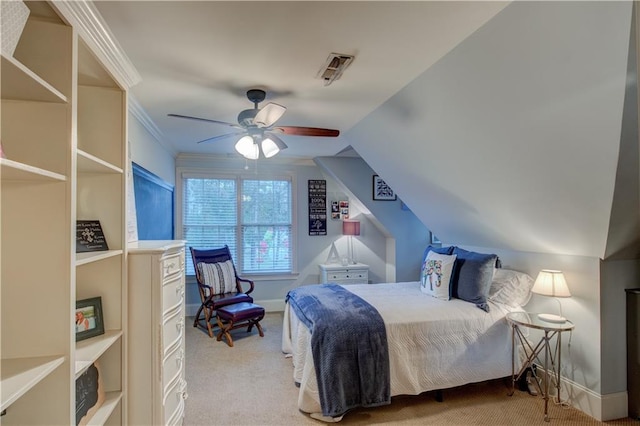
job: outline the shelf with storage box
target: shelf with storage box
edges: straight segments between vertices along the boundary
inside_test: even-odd
[[[320,264],[320,282],[323,283],[351,284],[368,284],[369,282],[368,276],[369,266],[361,263],[354,263],[346,265],[336,264]]]
[[[126,245],[126,154],[127,84],[123,84],[122,71],[112,63],[118,56],[105,55],[111,63],[102,63],[82,37],[88,37],[101,55],[113,47],[101,46],[99,39],[110,40],[111,34],[103,38],[91,32],[104,31],[104,26],[90,24],[98,15],[91,3],[27,1],[29,15],[14,52],[2,51],[0,140],[5,158],[0,159],[2,219],[0,233],[2,307],[0,311],[1,337],[0,410],[4,411],[3,424],[76,424],[76,379],[94,362],[99,362],[106,399],[89,420],[90,424],[126,424],[126,294],[127,290]],[[97,296],[102,298],[105,334],[77,342],[73,325],[77,300]],[[100,219],[109,245],[109,251],[74,254],[76,221],[81,218]],[[27,326],[46,321],[46,329]]]

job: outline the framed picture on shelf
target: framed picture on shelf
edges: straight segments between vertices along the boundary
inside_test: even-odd
[[[109,250],[101,225],[99,220],[77,220],[76,235],[76,253],[98,251],[105,251]]]
[[[104,334],[104,325],[101,298],[100,296],[76,301],[75,320],[76,341],[84,340],[93,337]]]
[[[373,175],[373,200],[386,201],[395,201],[397,197],[393,190],[377,175]]]

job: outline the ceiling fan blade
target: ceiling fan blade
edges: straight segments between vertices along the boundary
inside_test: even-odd
[[[197,142],[195,142],[199,144],[205,142],[211,142],[223,139],[231,136],[244,134],[246,132],[232,132],[234,133],[229,133],[216,136],[204,139]]]
[[[336,137],[340,134],[339,130],[331,129],[309,127],[289,126],[279,126],[272,129],[272,130],[289,135],[308,136],[332,137]]]
[[[168,114],[168,116],[178,118],[182,118],[187,119],[207,122],[224,125],[244,130],[244,128],[236,124],[221,121],[210,119],[196,117],[192,116],[188,116],[176,114]]]
[[[256,126],[261,128],[268,127],[274,124],[286,111],[286,107],[273,103],[269,103],[262,107],[254,117],[253,122]]]

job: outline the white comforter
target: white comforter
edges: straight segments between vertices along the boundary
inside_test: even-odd
[[[391,379],[391,396],[404,394],[415,395],[429,390],[444,389],[470,383],[508,376],[511,374],[511,330],[505,318],[506,313],[515,309],[490,302],[490,313],[485,312],[471,303],[456,299],[445,301],[434,298],[421,292],[417,281],[404,283],[344,285],[348,290],[359,296],[376,308],[385,322],[389,351]],[[300,384],[298,408],[306,413],[322,413],[310,345],[310,332],[287,305],[284,312],[282,351],[291,355],[294,367],[294,381]]]

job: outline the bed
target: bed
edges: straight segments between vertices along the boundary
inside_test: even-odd
[[[511,330],[505,319],[507,312],[518,311],[528,301],[533,280],[527,275],[514,271],[496,269],[486,300],[486,309],[479,309],[477,304],[456,298],[442,299],[421,291],[421,281],[401,283],[330,285],[341,288],[363,300],[377,311],[384,325],[387,340],[389,375],[389,397],[399,395],[416,395],[426,391],[444,389],[509,376],[511,372]],[[284,313],[282,351],[292,359],[294,381],[299,387],[298,408],[315,418],[329,422],[339,421],[348,410],[354,408],[353,403],[341,413],[322,407],[312,348],[312,334],[288,297]],[[391,400],[377,400],[367,406],[385,405]],[[322,287],[328,284],[303,287]]]

